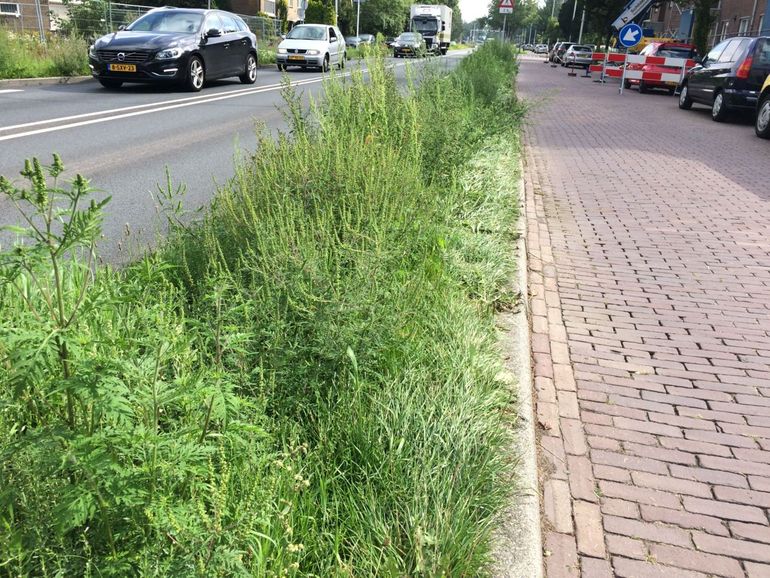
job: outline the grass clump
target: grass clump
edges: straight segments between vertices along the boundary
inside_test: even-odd
[[[370,63],[370,81],[355,73],[348,82],[329,81],[324,98],[307,114],[287,88],[289,132],[276,140],[262,135],[257,153],[239,166],[235,178],[218,194],[205,219],[192,227],[177,226],[163,250],[119,272],[87,266],[98,230],[99,205],[82,205],[90,192],[84,179],[62,188],[58,159],[49,169],[30,164],[26,190],[3,180],[2,189],[31,215],[30,226],[51,222],[38,231],[26,231],[38,243],[5,254],[0,302],[0,426],[11,434],[0,443],[1,572],[17,575],[332,576],[481,575],[488,565],[490,530],[507,495],[510,471],[505,424],[512,393],[496,378],[500,368],[492,316],[495,309],[512,305],[506,285],[512,269],[516,111],[509,88],[516,64],[510,59],[491,69],[500,90],[477,87],[472,65],[447,76],[431,73],[404,94],[381,61]],[[501,54],[484,47],[471,56],[477,66],[490,66]],[[66,201],[64,213],[51,208],[54,196]]]
[[[0,26],[0,79],[49,77],[47,76],[71,76],[88,74],[87,50],[88,46],[86,41],[78,37],[52,37],[42,44],[38,37],[32,34],[14,32]]]

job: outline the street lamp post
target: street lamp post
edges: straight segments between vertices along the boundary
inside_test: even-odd
[[[361,0],[356,0],[357,7],[356,26],[356,36],[360,35],[359,34],[360,11],[360,6]]]

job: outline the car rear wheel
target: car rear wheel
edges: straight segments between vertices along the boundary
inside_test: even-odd
[[[202,60],[196,56],[192,56],[188,63],[188,73],[186,79],[186,85],[187,89],[193,92],[197,92],[201,90],[205,81],[205,69]]]
[[[100,84],[105,88],[110,89],[116,89],[121,87],[124,82],[119,80],[105,79],[99,79]]]
[[[252,84],[256,82],[257,76],[257,62],[256,58],[253,54],[249,54],[246,59],[244,75],[239,76],[240,81],[245,84]]]
[[[278,71],[283,71],[287,70],[286,66],[279,63],[277,66]]]
[[[679,97],[679,102],[678,104],[680,109],[687,110],[691,108],[693,103],[689,96],[688,84],[682,85],[681,91]]]
[[[714,121],[721,122],[725,120],[728,114],[728,109],[725,103],[724,94],[720,91],[715,95],[714,100],[712,106],[712,118]]]
[[[755,125],[755,131],[758,137],[767,139],[770,138],[770,93],[766,93],[761,100],[758,109]]]
[[[322,69],[323,72],[328,72],[330,69],[329,59],[329,55],[327,54],[324,58]]]

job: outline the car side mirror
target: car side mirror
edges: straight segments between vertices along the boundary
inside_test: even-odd
[[[212,38],[221,37],[222,35],[222,31],[213,27],[206,32],[206,37],[208,38]]]
[[[121,31],[126,29],[126,25],[121,25],[118,27],[118,31]]]

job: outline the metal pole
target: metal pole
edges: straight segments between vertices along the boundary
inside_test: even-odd
[[[505,35],[507,18],[507,14],[505,14],[504,17],[503,27],[502,34],[502,39],[501,39],[504,43],[505,39]]]
[[[46,42],[43,20],[42,12],[40,4],[40,0],[35,0],[35,8],[38,24],[39,35],[41,44],[45,44]]]
[[[335,26],[339,25],[338,24],[338,0],[335,0]]]
[[[573,13],[572,18],[570,24],[570,35],[569,40],[571,43],[572,39],[572,34],[573,24],[575,19],[577,6],[577,1],[579,0],[574,0],[573,9]]]
[[[582,36],[584,28],[585,19],[586,13],[585,7],[583,7],[581,22],[579,34],[578,44],[582,44]]]
[[[357,4],[356,28],[356,36],[360,35],[359,34],[359,30],[360,12],[360,5],[361,1],[357,0],[356,4]]]

